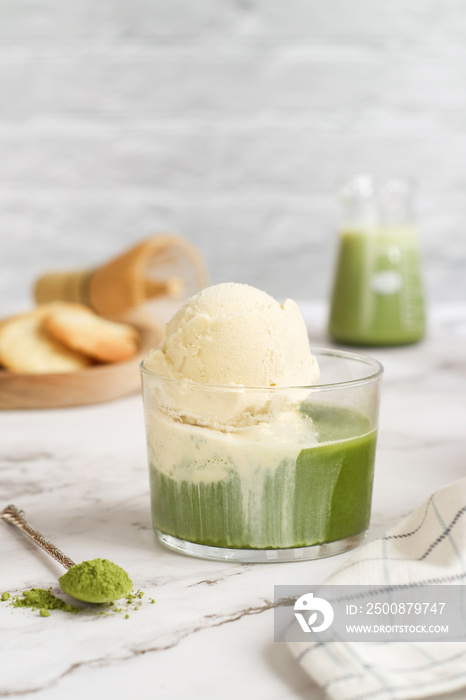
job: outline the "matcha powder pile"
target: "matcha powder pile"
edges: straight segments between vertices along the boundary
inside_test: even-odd
[[[48,616],[50,610],[61,610],[65,612],[74,614],[81,612],[81,608],[66,603],[52,594],[50,590],[34,588],[26,591],[21,595],[13,598],[11,604],[17,608],[26,608],[39,609],[42,616]],[[2,594],[2,600],[6,601],[10,600],[10,594]]]
[[[114,601],[129,595],[133,586],[132,582],[127,573],[120,567],[106,559],[95,559],[89,561],[85,561],[70,568],[67,573],[59,578],[59,584],[64,592],[79,600],[90,603],[105,603]]]

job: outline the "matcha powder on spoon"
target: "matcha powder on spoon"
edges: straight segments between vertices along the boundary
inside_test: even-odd
[[[133,586],[132,582],[127,573],[120,567],[106,559],[93,559],[73,566],[63,575],[59,579],[60,586],[64,592],[79,600],[90,603],[104,603],[114,601],[129,595]]]
[[[83,602],[100,604],[113,602],[130,595],[133,585],[127,573],[120,567],[106,559],[96,559],[76,564],[27,522],[22,511],[18,510],[12,503],[0,512],[0,517],[26,534],[31,540],[69,570],[58,579],[62,590],[74,598]],[[14,602],[15,606],[34,607],[40,607],[41,613],[45,616],[52,605],[56,607],[65,604],[45,589],[33,589],[34,593],[33,598],[25,592],[22,598],[15,598]],[[0,596],[2,601],[8,601],[10,596],[7,592]],[[47,597],[51,595],[54,601]]]

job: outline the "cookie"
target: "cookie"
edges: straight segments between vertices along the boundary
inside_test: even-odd
[[[139,336],[136,329],[129,325],[106,320],[80,304],[64,303],[53,305],[43,317],[43,326],[50,337],[71,349],[103,362],[118,362],[128,360],[137,353]]]
[[[92,359],[65,346],[48,335],[42,325],[43,315],[46,311],[45,307],[40,307],[34,311],[9,318],[0,325],[0,363],[11,372],[28,374],[43,373],[61,373],[78,371],[92,364]]]

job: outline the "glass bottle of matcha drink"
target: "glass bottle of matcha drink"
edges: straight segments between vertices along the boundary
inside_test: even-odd
[[[390,180],[377,188],[370,176],[359,176],[347,184],[341,192],[342,220],[340,227],[339,247],[330,310],[329,333],[335,340],[343,343],[361,345],[392,345],[412,343],[420,340],[425,332],[425,314],[419,250],[418,233],[412,212],[412,186],[406,180]]]

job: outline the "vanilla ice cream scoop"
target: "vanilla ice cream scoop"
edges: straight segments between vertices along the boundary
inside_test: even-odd
[[[165,377],[212,385],[254,387],[280,387],[307,386],[315,384],[319,377],[319,369],[310,349],[306,326],[296,303],[288,298],[282,305],[266,293],[246,284],[224,283],[206,288],[188,300],[178,311],[166,326],[163,348],[154,350],[147,356],[144,365],[147,370]]]

